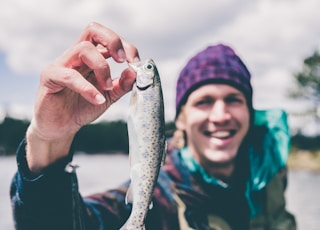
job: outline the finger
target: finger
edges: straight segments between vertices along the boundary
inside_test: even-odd
[[[122,92],[125,93],[130,92],[128,91],[132,90],[133,84],[135,83],[136,77],[136,72],[131,69],[132,68],[128,68],[123,71],[119,80],[119,87],[120,87]]]
[[[107,52],[103,52],[106,56],[110,56],[117,62],[121,63],[128,60],[133,60],[137,57],[139,57],[137,50],[134,46],[123,39],[117,34],[110,29],[105,27],[100,24],[94,22],[89,24],[79,38],[77,42],[88,41],[92,42],[95,46],[100,45],[106,48]]]
[[[96,87],[88,81],[77,71],[73,69],[62,67],[52,66],[47,68],[41,75],[42,77],[41,83],[48,89],[48,94],[55,94],[61,92],[66,88],[67,88],[74,92],[79,94],[91,104],[99,105],[105,103],[106,99]]]
[[[132,44],[123,38],[121,38],[122,42],[123,45],[127,55],[127,61],[130,62],[139,62],[140,60],[140,58],[137,48]]]
[[[78,43],[65,52],[55,63],[55,65],[74,69],[84,76],[86,76],[93,70],[96,76],[96,78],[100,87],[105,90],[112,88],[112,82],[110,74],[110,68],[107,62],[104,57],[95,46],[91,43],[87,41],[82,42]]]
[[[114,86],[112,90],[108,92],[110,96],[111,103],[115,102],[117,100],[132,89],[134,83],[136,78],[136,74],[132,69],[128,68],[122,72],[121,77],[114,80],[113,83]]]
[[[94,71],[97,80],[99,85],[105,90],[109,90],[113,87],[111,78],[110,69],[109,65],[105,59],[97,49],[97,48],[92,45],[91,43],[87,42],[82,42],[78,45],[79,53],[79,57],[82,61],[85,64],[91,69]]]

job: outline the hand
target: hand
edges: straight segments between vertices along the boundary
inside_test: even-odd
[[[27,132],[27,158],[30,169],[34,171],[40,171],[45,167],[60,158],[67,155],[72,141],[76,133],[82,126],[87,124],[99,117],[108,107],[126,93],[132,89],[136,74],[131,69],[127,68],[122,72],[119,79],[112,80],[110,74],[110,68],[106,59],[113,58],[117,63],[138,61],[139,57],[137,49],[118,35],[109,29],[97,23],[91,23],[82,33],[76,43],[52,64],[45,68],[41,74],[40,84],[35,106],[35,113]]]

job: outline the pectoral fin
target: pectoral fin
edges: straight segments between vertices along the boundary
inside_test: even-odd
[[[167,149],[167,141],[165,141],[164,146],[164,148],[161,161],[161,167],[164,165],[166,157]]]
[[[126,204],[130,204],[128,203],[132,204],[133,200],[132,187],[131,185],[130,185],[127,191],[125,201]]]
[[[150,211],[153,207],[153,202],[151,201],[149,205],[149,209]]]
[[[139,165],[137,164],[133,164],[133,162],[130,163],[132,164],[131,167],[130,174],[131,182],[130,186],[129,186],[127,191],[125,200],[126,204],[131,203],[131,204],[133,203],[134,195],[134,183],[137,183],[137,181],[139,177]]]

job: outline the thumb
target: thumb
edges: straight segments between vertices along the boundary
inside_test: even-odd
[[[122,90],[126,93],[132,90],[133,84],[135,83],[136,79],[136,72],[131,69],[132,68],[128,68],[123,71],[119,80],[119,85]]]
[[[127,93],[132,90],[133,85],[135,82],[136,78],[136,74],[132,69],[128,68],[122,72],[121,77],[114,80],[113,81],[113,89],[110,91],[109,91],[111,98],[112,102],[114,102]]]

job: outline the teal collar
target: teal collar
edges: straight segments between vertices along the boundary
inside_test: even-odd
[[[224,188],[229,188],[229,185],[222,181],[208,174],[200,164],[196,161],[187,147],[186,147],[181,150],[181,155],[182,161],[187,168],[188,168],[190,172],[194,174],[197,173],[202,176],[203,181],[207,183],[208,184],[216,185],[221,187]]]

